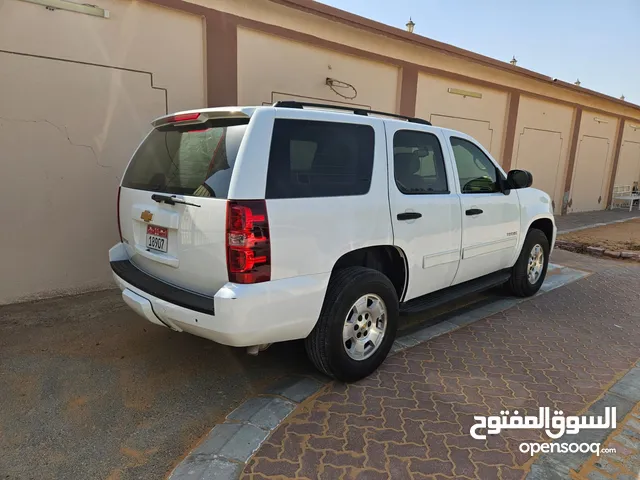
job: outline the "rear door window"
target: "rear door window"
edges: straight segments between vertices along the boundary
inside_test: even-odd
[[[274,126],[267,177],[266,198],[299,198],[360,195],[366,194],[370,188],[374,157],[374,131],[372,126],[343,123],[282,119],[276,119]]]
[[[407,130],[399,130],[394,135],[394,174],[397,187],[403,194],[436,194],[449,193],[443,154],[440,143],[437,137],[431,133]]]
[[[225,119],[223,120],[212,120],[204,124],[191,125],[179,127],[174,125],[164,126],[153,130],[144,141],[134,155],[121,183],[123,187],[163,193],[205,197],[226,198],[237,154],[245,132],[249,119]]]

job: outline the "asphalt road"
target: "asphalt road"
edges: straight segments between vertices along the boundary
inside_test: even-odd
[[[247,356],[243,349],[228,348],[187,334],[176,333],[140,318],[125,306],[118,291],[107,291],[73,297],[0,307],[0,479],[102,479],[115,480],[163,478],[215,424],[247,397],[260,393],[282,375],[314,373],[301,342],[278,343],[256,357]],[[421,316],[402,319],[404,328],[438,322],[452,313],[495,298],[495,292],[465,299]]]
[[[116,290],[35,303],[0,307],[0,479],[109,479],[162,478],[218,420],[249,396],[261,391],[283,374],[312,372],[300,341],[276,345],[265,354],[251,358],[241,349],[232,349],[186,334],[180,334],[154,325],[139,317],[126,307]]]

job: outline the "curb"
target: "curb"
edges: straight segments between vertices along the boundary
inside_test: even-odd
[[[606,256],[612,258],[622,259],[634,261],[640,261],[640,251],[612,251],[601,247],[589,246],[582,243],[562,240],[556,240],[555,247],[564,250],[582,254],[586,254],[594,256]]]
[[[640,219],[640,216],[634,216],[632,217],[608,222],[591,224],[579,227],[568,229],[562,230],[558,230],[557,233],[558,235],[587,229],[592,228],[609,225],[618,223],[622,223],[633,220]]]
[[[615,406],[617,422],[621,423],[627,415],[640,401],[640,360],[619,380],[608,389],[598,400],[594,402],[584,414],[588,416],[603,416],[605,407]],[[592,452],[578,453],[545,453],[536,458],[525,480],[541,480],[567,478],[572,478],[592,456]],[[598,443],[603,444],[615,431],[599,429],[587,429],[575,434],[566,434],[552,443]]]
[[[311,376],[292,376],[286,377],[272,385],[264,394],[249,398],[227,416],[224,422],[213,427],[205,439],[170,473],[168,480],[235,480],[241,475],[246,463],[275,429],[304,401],[317,393],[332,380],[319,375],[318,378]],[[510,297],[493,302],[454,316],[432,326],[424,327],[396,339],[389,355],[394,354],[455,330],[512,307],[529,299]],[[550,263],[548,269],[549,274],[539,292],[533,298],[590,275],[590,273]]]
[[[289,376],[277,382],[269,388],[265,394],[249,398],[227,416],[224,423],[216,425],[207,436],[169,475],[169,480],[184,480],[235,479],[239,477],[247,461],[268,437],[273,430],[302,402],[322,389],[327,384],[313,377]]]

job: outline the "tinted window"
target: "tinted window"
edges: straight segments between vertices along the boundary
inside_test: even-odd
[[[402,130],[396,132],[394,136],[394,173],[396,185],[401,192],[407,194],[424,194],[449,193],[443,156],[440,143],[435,135],[424,132]]]
[[[500,190],[497,180],[499,177],[499,172],[493,163],[484,153],[480,148],[468,140],[453,137],[450,139],[452,145],[462,193],[488,193],[499,192]]]
[[[211,121],[203,125],[178,127],[174,126],[161,127],[152,131],[136,152],[124,176],[122,184],[124,187],[165,193],[207,197],[226,198],[237,153],[249,120],[245,119]]]
[[[266,193],[267,198],[291,198],[360,195],[365,194],[369,191],[373,166],[374,150],[374,132],[371,126],[340,123],[299,120],[279,119],[275,121],[268,169]]]

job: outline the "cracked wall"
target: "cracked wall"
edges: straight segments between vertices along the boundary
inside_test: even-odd
[[[132,153],[149,130],[151,121],[167,111],[201,107],[205,102],[202,22],[200,18],[141,3],[107,1],[100,5],[113,13],[108,20],[62,11],[50,12],[39,6],[11,0],[6,0],[0,20],[0,167],[2,182],[0,193],[0,266],[0,304],[104,288],[112,286],[107,251],[117,241],[116,196],[121,177]],[[181,47],[166,46],[175,41],[165,37],[168,24],[181,40]],[[15,31],[28,21],[34,28]],[[181,72],[177,65],[193,70]]]

